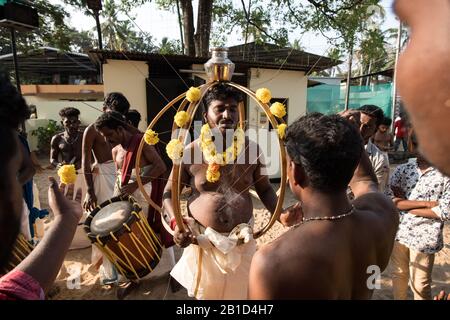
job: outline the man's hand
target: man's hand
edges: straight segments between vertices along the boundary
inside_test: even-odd
[[[429,201],[428,206],[426,206],[430,209],[431,209],[439,205],[439,202],[437,201]]]
[[[450,300],[450,293],[447,295],[445,291],[443,289],[438,295],[434,297],[434,300]]]
[[[85,199],[83,205],[83,209],[86,211],[92,211],[97,205],[97,200],[96,196],[94,192],[88,190],[86,194]]]
[[[131,183],[130,183],[122,187],[121,188],[121,195],[124,196],[132,195],[138,188],[138,184],[135,182]]]
[[[197,244],[197,241],[195,236],[192,231],[189,227],[187,223],[185,223],[185,228],[184,232],[180,232],[179,226],[175,226],[174,233],[173,237],[174,241],[179,247],[184,248],[191,244]],[[185,221],[188,219],[193,219],[191,218],[186,218],[182,220],[186,220]]]
[[[296,224],[301,222],[303,219],[303,214],[300,201],[299,203],[298,201],[297,203],[289,207],[282,212],[279,219],[282,224],[287,227],[292,226]]]
[[[351,109],[349,109],[349,110],[338,113],[340,116],[346,119],[353,124],[358,128],[358,132],[360,129],[360,111]]]
[[[405,193],[401,188],[393,186],[390,187],[393,193],[396,198],[406,199],[406,197]]]
[[[73,198],[74,188],[74,184],[67,185],[61,184],[58,188],[58,185],[55,179],[51,177],[49,177],[50,184],[48,192],[49,205],[53,212],[56,218],[60,217],[65,221],[69,221],[69,223],[78,223],[81,217],[83,212],[80,204],[81,196],[81,189],[77,190],[77,192],[75,200],[70,200]],[[66,196],[64,196],[64,192],[67,190]]]

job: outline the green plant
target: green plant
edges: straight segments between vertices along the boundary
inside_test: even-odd
[[[49,120],[49,123],[44,127],[39,127],[31,132],[32,137],[33,136],[37,136],[38,141],[38,145],[37,146],[40,152],[45,152],[50,150],[50,143],[53,136],[58,133],[63,131],[63,127],[58,124],[57,121],[53,120]]]

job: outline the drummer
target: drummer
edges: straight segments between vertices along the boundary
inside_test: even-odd
[[[135,165],[138,148],[143,135],[142,133],[131,132],[124,116],[117,112],[113,111],[102,115],[95,121],[95,127],[105,138],[114,147],[112,152],[113,160],[116,166],[117,174],[114,195],[132,195],[142,207],[146,217],[148,212],[152,211],[148,218],[150,224],[155,232],[159,233],[165,246],[168,247],[173,243],[168,243],[167,238],[171,238],[162,226],[160,222],[160,214],[150,209],[148,203],[138,188],[135,172]],[[158,196],[158,185],[167,168],[154,146],[144,144],[142,152],[140,165],[142,169],[141,176],[142,182],[147,193],[151,195],[155,203],[160,202],[162,198],[162,187]]]

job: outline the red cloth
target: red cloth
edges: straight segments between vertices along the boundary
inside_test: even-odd
[[[407,136],[407,129],[402,119],[399,119],[394,122],[394,124],[395,136],[399,138],[403,138]]]
[[[131,141],[126,149],[126,153],[123,164],[122,173],[123,171],[121,185],[124,186],[129,182],[133,168],[135,168],[136,156],[140,142],[143,136],[143,133],[138,133],[132,136]],[[166,248],[170,247],[174,245],[173,236],[167,232],[162,223],[161,218],[161,214],[150,205],[148,212],[148,221],[153,230],[160,235],[161,241]],[[161,207],[162,203],[162,197],[165,186],[165,180],[156,178],[151,181],[152,189],[150,197],[154,203]],[[156,150],[161,158],[161,153],[158,147],[154,146]]]
[[[142,133],[138,133],[134,135],[133,135],[129,144],[126,149],[126,154],[123,163],[121,182],[121,186],[123,186],[127,185],[130,179],[132,171],[135,166],[136,156],[139,145],[143,135]]]
[[[19,270],[14,270],[0,278],[0,300],[44,300],[45,296],[43,291],[38,281],[29,275]]]

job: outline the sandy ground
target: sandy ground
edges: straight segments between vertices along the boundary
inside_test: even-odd
[[[75,250],[70,250],[65,259],[64,264],[59,274],[53,290],[50,294],[49,299],[76,299],[103,300],[116,299],[116,288],[102,287],[99,283],[99,277],[94,267],[90,264],[91,248]],[[126,299],[190,299],[184,288],[173,294],[169,287],[169,278],[168,274],[171,268],[165,251],[159,265],[150,275],[148,279],[143,280],[139,288],[130,294]],[[443,290],[450,291],[450,225],[446,224],[444,231],[445,248],[436,255],[433,273],[433,293]],[[40,191],[39,196],[42,208],[48,208],[47,192],[48,184],[47,179],[48,175],[56,176],[56,171],[46,169],[36,175],[34,180]],[[392,299],[391,265],[382,273],[381,288],[375,291],[373,299]],[[260,201],[254,200],[255,229],[259,230],[267,223],[269,215]],[[288,229],[277,222],[270,230],[257,241],[259,245],[270,242]],[[285,198],[285,206],[295,203],[292,194],[288,191]],[[77,282],[71,280],[70,274],[80,274],[79,287]],[[175,254],[177,258],[181,255],[181,249],[175,248]],[[274,188],[278,188],[278,185],[274,184]],[[46,221],[47,228],[50,222]]]

